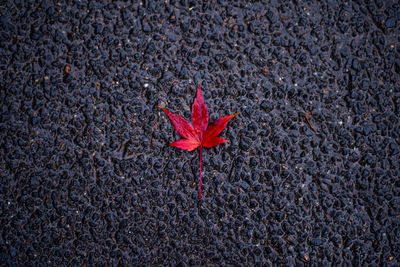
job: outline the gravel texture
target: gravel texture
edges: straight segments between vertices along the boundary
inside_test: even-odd
[[[131,1],[108,3],[104,1],[46,1],[14,0],[0,2],[0,262],[4,266],[188,266],[209,265],[262,266],[274,265],[297,266],[307,265],[400,266],[400,9],[398,1],[253,1]],[[199,151],[186,152],[167,145],[179,138],[167,118],[157,106],[162,105],[188,119],[197,84],[201,86],[212,121],[222,116],[239,112],[220,136],[231,141],[203,152],[202,200],[198,200]]]

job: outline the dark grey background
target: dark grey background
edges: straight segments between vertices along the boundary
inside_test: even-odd
[[[398,265],[400,253],[399,142],[400,87],[399,4],[394,1],[214,1],[167,1],[122,1],[109,4],[104,1],[0,1],[0,148],[0,260],[4,266],[34,266],[177,265],[310,265]],[[165,104],[170,111],[190,119],[190,109],[197,85],[201,85],[212,121],[221,116],[240,112],[220,135],[230,142],[203,151],[203,200],[198,200],[199,151],[186,152],[167,145],[180,137],[156,105]]]

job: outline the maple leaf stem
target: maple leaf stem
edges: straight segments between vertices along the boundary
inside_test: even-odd
[[[201,177],[202,161],[202,145],[200,145],[200,173],[199,188],[199,199],[201,199]]]

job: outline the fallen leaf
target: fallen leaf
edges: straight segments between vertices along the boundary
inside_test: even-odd
[[[169,118],[174,128],[183,138],[171,143],[170,146],[174,146],[183,150],[192,151],[198,147],[200,147],[200,170],[199,193],[199,199],[201,199],[201,181],[202,159],[202,146],[210,148],[227,141],[227,140],[217,137],[224,129],[232,118],[238,114],[238,113],[220,118],[209,126],[209,116],[207,107],[204,101],[200,87],[197,87],[197,94],[192,107],[192,121],[193,125],[182,117],[176,114],[169,112],[165,107],[163,110]]]

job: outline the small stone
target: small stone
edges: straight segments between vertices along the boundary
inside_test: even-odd
[[[363,134],[366,135],[368,135],[371,131],[371,129],[369,125],[365,125],[363,130]]]
[[[268,37],[263,37],[261,41],[262,41],[263,44],[268,44],[270,40],[270,38]]]
[[[179,39],[179,36],[174,33],[170,32],[167,36],[169,41],[175,42],[176,41]]]
[[[144,22],[142,28],[144,33],[145,31],[146,33],[151,32],[151,28],[149,24],[145,23]]]
[[[320,238],[313,238],[312,240],[311,238],[310,244],[313,246],[321,246],[324,242],[324,240]]]
[[[388,28],[392,28],[396,27],[396,23],[397,21],[396,17],[392,17],[388,18],[385,22],[385,26]]]
[[[269,103],[267,101],[263,101],[260,106],[261,106],[262,109],[266,111],[271,111],[273,108],[273,106]]]
[[[249,189],[249,184],[245,182],[241,182],[240,185],[243,190],[245,190]]]
[[[341,49],[340,52],[340,53],[343,58],[347,58],[349,55],[349,53],[348,48],[345,47]]]
[[[360,67],[358,59],[354,58],[356,59],[353,59],[352,64],[352,68],[357,71],[360,71]]]

